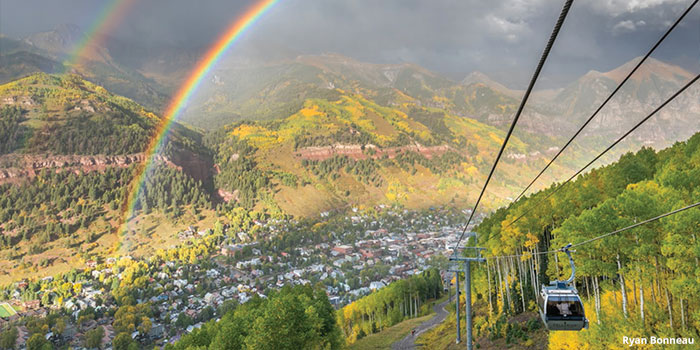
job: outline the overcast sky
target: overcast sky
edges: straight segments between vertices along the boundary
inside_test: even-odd
[[[230,54],[234,55],[251,46],[297,53],[336,52],[366,61],[381,63],[413,62],[458,81],[473,70],[481,71],[514,88],[523,88],[532,72],[563,4],[563,0],[282,0],[251,27],[238,47],[231,48]],[[561,85],[592,69],[606,71],[644,53],[693,0],[576,0],[543,73],[540,87]],[[111,35],[123,40],[148,46],[171,45],[187,48],[202,48],[210,44],[252,1],[212,0],[137,0]],[[71,23],[87,29],[105,5],[114,1],[86,0],[0,0],[0,33],[17,38],[33,32],[50,30],[60,24]],[[689,70],[700,70],[700,8],[695,8],[654,57],[680,65]]]

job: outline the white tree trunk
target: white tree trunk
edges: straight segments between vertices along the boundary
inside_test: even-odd
[[[500,294],[501,305],[503,312],[506,308],[506,300],[505,293],[503,289],[503,283],[502,274],[500,266],[500,258],[496,258],[496,268],[498,275],[499,294]]]
[[[621,263],[620,261],[619,254],[617,254],[618,275],[619,277],[621,292],[623,313],[625,317],[626,319],[628,315],[627,308],[627,297],[625,281],[622,271]]]
[[[594,296],[594,300],[596,316],[598,324],[600,324],[600,294],[598,276],[595,276],[593,280]]]
[[[655,272],[657,293],[659,297],[660,299],[661,297],[661,285],[659,269],[659,265],[658,256],[655,256]]]
[[[589,277],[584,276],[584,280],[586,289],[586,295],[587,299],[590,299],[590,294],[589,281]]]
[[[685,314],[684,299],[682,298],[681,297],[680,302],[681,316],[682,326],[685,331],[686,328],[686,321]]]
[[[530,275],[533,292],[535,298],[537,298],[537,294],[538,292],[539,286],[536,281],[537,281],[536,273],[535,268],[536,259],[534,256],[529,259],[529,261]],[[534,254],[534,250],[532,248],[530,252]]]
[[[511,297],[510,288],[510,282],[508,264],[507,260],[505,260],[503,266],[504,270],[505,286],[506,293],[508,305],[508,308],[510,311],[513,305]]]
[[[540,262],[539,250],[537,246],[534,247],[535,254],[535,258],[533,264],[534,264],[536,287],[536,289],[539,289],[541,284],[540,283],[539,278]]]
[[[640,295],[640,314],[642,322],[643,324],[645,319],[644,306],[644,293],[643,284],[640,283],[639,291]]]
[[[644,285],[641,268],[639,267],[638,266],[638,270],[640,278],[639,292],[640,296],[639,302],[640,310],[640,315],[642,322],[643,325],[644,323],[645,318],[644,309],[644,292],[643,285]]]
[[[669,294],[668,289],[664,287],[666,300],[667,301],[667,305],[669,316],[669,325],[671,329],[673,329],[673,325],[672,308],[671,300]]]
[[[523,274],[521,262],[519,257],[514,258],[517,259],[518,272],[520,292],[522,308],[522,312],[526,311],[524,296],[523,283]]]
[[[489,307],[489,315],[492,315],[493,313],[492,297],[491,290],[491,286],[490,267],[489,260],[486,260],[487,272],[488,297]]]
[[[419,313],[418,300],[418,296],[417,293],[415,297],[414,295],[414,304],[415,304],[414,308],[415,312],[415,316],[413,317],[418,317]]]
[[[407,299],[405,293],[404,294],[404,298],[402,306],[403,311],[403,315],[404,317],[407,316],[409,311],[408,306]]]

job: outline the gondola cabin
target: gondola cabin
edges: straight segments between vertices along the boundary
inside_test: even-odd
[[[585,316],[583,305],[579,296],[575,288],[567,286],[563,281],[552,282],[550,286],[543,286],[538,297],[538,301],[541,317],[548,330],[579,331],[584,328],[588,329],[588,321]]]

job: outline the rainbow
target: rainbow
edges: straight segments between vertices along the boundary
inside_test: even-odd
[[[121,221],[123,225],[122,232],[126,229],[127,222],[133,216],[139,193],[143,190],[146,180],[147,173],[154,163],[155,157],[163,143],[174,121],[205,77],[238,38],[259,18],[280,0],[261,0],[248,9],[245,13],[234,21],[228,28],[214,43],[194,68],[171,100],[161,121],[156,128],[155,136],[151,140],[146,149],[146,159],[142,166],[138,168],[135,180],[136,187],[132,185],[132,189],[128,191],[126,200],[123,207]]]
[[[80,65],[89,49],[98,46],[100,42],[105,40],[106,36],[105,34],[112,31],[128,12],[129,8],[137,1],[133,0],[110,0],[112,1],[105,5],[100,13],[93,22],[91,26],[82,38],[73,48],[63,63],[65,69]]]

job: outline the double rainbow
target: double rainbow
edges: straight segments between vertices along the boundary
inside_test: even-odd
[[[182,110],[191,96],[197,89],[202,81],[231,46],[250,26],[268,10],[280,0],[263,0],[256,3],[241,16],[234,21],[209,49],[192,71],[172,99],[164,115],[156,129],[155,135],[149,143],[146,149],[146,160],[137,170],[134,185],[129,191],[123,207],[121,222],[125,229],[129,218],[133,216],[139,193],[144,189],[147,173],[154,163],[155,156],[163,145],[166,136],[176,118]]]

